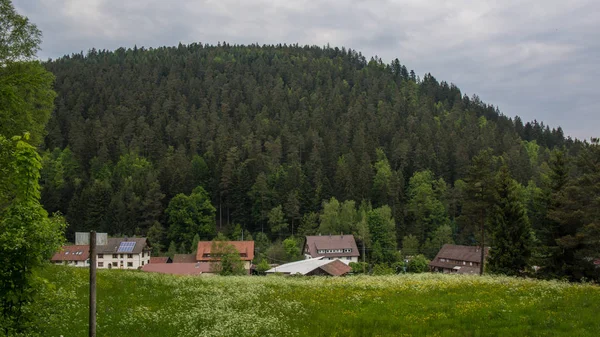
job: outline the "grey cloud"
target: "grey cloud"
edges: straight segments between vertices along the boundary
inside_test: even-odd
[[[525,120],[537,119],[551,126],[562,126],[567,134],[580,138],[599,136],[600,120],[597,116],[595,84],[600,75],[600,4],[592,0],[539,0],[524,2],[517,0],[491,1],[463,0],[452,1],[388,0],[361,1],[323,0],[247,0],[243,1],[191,0],[158,1],[154,0],[32,0],[15,2],[17,9],[34,21],[45,34],[40,58],[55,57],[92,48],[103,49],[138,46],[154,47],[194,42],[215,43],[219,41],[244,44],[255,43],[291,43],[342,46],[360,51],[367,57],[378,55],[387,62],[397,57],[409,68],[420,74],[431,72],[436,78],[457,84],[466,93],[479,95],[484,101],[498,106],[503,113],[509,116],[519,115]]]

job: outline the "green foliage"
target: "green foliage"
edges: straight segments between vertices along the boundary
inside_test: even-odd
[[[287,238],[282,242],[283,246],[287,256],[286,260],[289,261],[294,261],[301,260],[302,258],[300,245],[301,245],[303,241],[292,236]]]
[[[32,144],[37,145],[42,141],[45,131],[44,129],[50,117],[56,95],[52,87],[55,77],[49,72],[37,61],[27,62],[14,62],[4,63],[2,59],[2,39],[0,39],[0,134],[10,137],[28,132],[32,135],[27,141]],[[2,24],[3,15],[0,14],[0,27]]]
[[[419,252],[419,243],[417,238],[413,235],[409,235],[402,238],[402,253],[405,257],[416,256]]]
[[[174,255],[179,253],[178,252],[177,247],[175,241],[171,241],[169,245],[168,249],[166,253],[166,256],[171,257],[169,258],[173,259]]]
[[[267,270],[271,269],[271,267],[266,259],[262,259],[256,266],[256,272],[260,275],[265,275]]]
[[[376,263],[393,263],[399,259],[399,254],[397,251],[397,247],[395,227],[395,222],[391,215],[391,209],[387,206],[383,206],[372,210],[367,214],[367,221],[372,243],[373,241],[372,252],[372,261]]]
[[[352,233],[352,232],[356,226],[358,213],[355,208],[355,201],[349,200],[340,203],[336,198],[332,197],[329,201],[323,201],[323,210],[319,217],[320,219],[319,233],[326,235],[332,234],[336,235],[344,233]]]
[[[430,269],[429,268],[428,266],[430,261],[423,255],[419,254],[410,259],[409,260],[407,266],[407,271],[411,273],[421,273],[426,272]]]
[[[190,195],[178,194],[170,201],[166,212],[169,224],[168,237],[176,243],[185,244],[186,248],[191,246],[193,238],[197,234],[204,240],[211,239],[214,235],[216,226],[215,221],[215,216],[216,210],[212,205],[206,191],[201,187],[196,187]]]
[[[496,200],[491,214],[490,229],[491,227],[493,245],[490,251],[490,256],[487,262],[487,266],[491,272],[509,275],[519,275],[524,273],[529,264],[532,242],[531,229],[527,215],[523,199],[519,192],[518,184],[511,178],[506,165],[500,169],[497,177],[498,181],[496,189]]]
[[[30,60],[34,58],[38,50],[41,43],[41,32],[34,24],[30,23],[27,17],[19,15],[15,10],[10,0],[0,0],[0,30],[2,37],[0,40],[0,69],[8,63],[19,61]]]
[[[272,209],[268,214],[268,223],[271,230],[274,233],[281,235],[286,231],[289,225],[285,220],[284,214],[281,205],[278,206]]]
[[[422,251],[425,256],[430,259],[434,258],[444,244],[454,244],[452,229],[449,225],[442,225],[435,230],[432,234],[430,239],[428,238],[423,246]]]
[[[152,249],[152,255],[160,255],[164,250],[163,241],[165,238],[165,231],[163,227],[159,222],[155,222],[149,229],[147,234],[147,238]]]
[[[364,262],[350,262],[349,265],[352,269],[351,273],[352,272],[354,274],[364,274],[368,272],[369,271],[369,267],[368,263]]]
[[[395,274],[395,270],[388,265],[383,263],[380,264],[376,264],[373,268],[371,273],[373,274],[371,275],[391,275]]]
[[[261,232],[257,232],[255,236],[255,252],[257,256],[257,259],[265,259],[267,255],[267,251],[271,243],[267,235]]]
[[[427,237],[427,233],[430,233],[441,226],[448,225],[450,221],[443,200],[446,190],[446,185],[443,179],[435,180],[432,172],[428,170],[424,171],[416,172],[409,181],[408,194],[409,201],[407,207],[411,219],[410,230],[411,234],[416,235],[420,242],[424,243]]]
[[[3,261],[0,265],[0,317],[4,334],[25,332],[31,319],[25,307],[32,301],[36,289],[33,285],[39,283],[34,271],[55,253],[64,241],[63,232],[66,226],[63,218],[57,214],[50,218],[39,202],[40,190],[38,180],[40,176],[41,160],[34,147],[20,137],[14,137],[10,141],[0,134],[0,166],[3,170],[0,180],[2,187],[0,191],[0,255]]]
[[[211,262],[211,271],[223,276],[238,275],[244,275],[246,272],[244,268],[244,264],[241,259],[240,254],[234,246],[224,241],[215,241],[212,242],[211,252],[211,256],[217,258],[219,262]]]

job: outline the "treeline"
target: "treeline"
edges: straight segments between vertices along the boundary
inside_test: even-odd
[[[43,147],[42,200],[48,212],[63,211],[70,225],[68,234],[92,229],[126,235],[149,235],[157,247],[192,247],[195,234],[202,240],[214,238],[221,231],[235,238],[242,231],[279,243],[294,234],[354,233],[366,246],[368,258],[392,264],[398,249],[432,257],[443,243],[477,244],[480,240],[481,207],[490,207],[483,217],[488,234],[494,239],[492,218],[504,217],[494,207],[499,204],[498,180],[513,191],[510,199],[524,207],[525,222],[534,230],[527,237],[535,259],[543,256],[553,276],[579,278],[593,274],[593,252],[579,253],[587,224],[597,223],[597,214],[567,218],[564,206],[593,208],[579,202],[583,192],[564,192],[583,187],[591,194],[586,199],[591,206],[599,193],[584,174],[599,175],[589,163],[587,174],[580,161],[598,160],[597,145],[566,138],[560,128],[552,129],[537,121],[525,123],[502,115],[496,107],[483,103],[477,96],[467,97],[455,86],[426,75],[421,79],[397,60],[385,65],[379,58],[369,60],[354,50],[291,45],[253,46],[191,44],[170,48],[97,51],[63,57],[44,64],[56,77],[57,105],[48,125]],[[477,180],[485,178],[492,192],[478,201]],[[487,158],[487,166],[478,168],[489,176],[476,176],[477,158]],[[557,170],[564,170],[563,182],[557,182]],[[288,259],[296,253],[288,246]]]

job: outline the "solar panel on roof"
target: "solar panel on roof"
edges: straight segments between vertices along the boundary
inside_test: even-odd
[[[134,247],[136,243],[137,242],[131,241],[123,241],[125,242],[121,242],[119,248],[118,247],[118,252],[122,252],[129,253],[133,252]]]

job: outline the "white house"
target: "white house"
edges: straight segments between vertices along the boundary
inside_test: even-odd
[[[325,260],[333,260],[338,259],[346,264],[353,262],[357,262],[360,255],[353,235],[322,235],[317,236],[306,236],[303,250],[303,254],[306,259],[321,257]]]
[[[137,269],[149,263],[151,250],[147,243],[146,238],[108,238],[106,245],[100,245],[96,247],[97,257],[97,268],[110,269]]]

